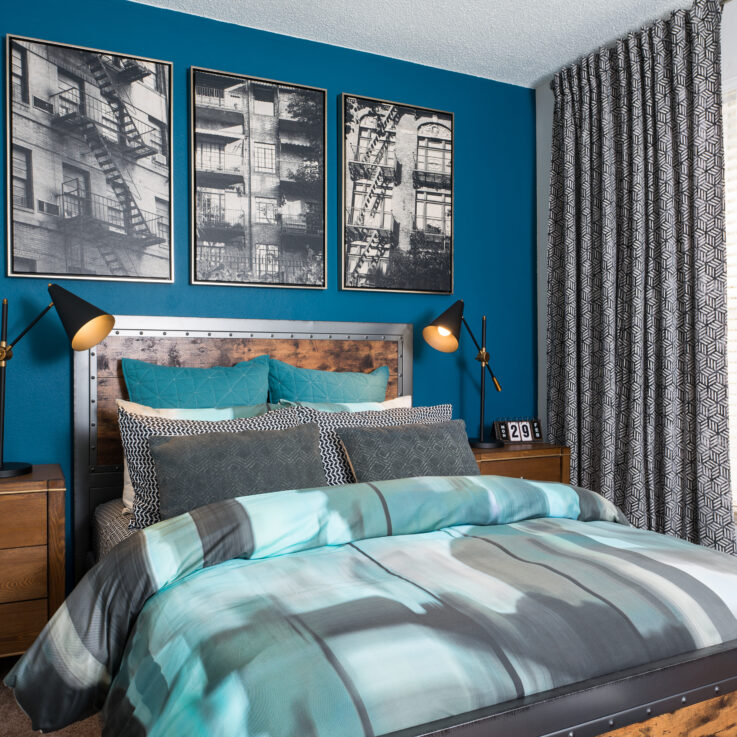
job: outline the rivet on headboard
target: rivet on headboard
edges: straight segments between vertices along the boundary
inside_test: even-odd
[[[143,331],[139,331],[139,335],[143,335]]]
[[[211,332],[209,332],[207,333],[208,337],[211,337],[212,333],[211,335]]]
[[[115,332],[116,335],[119,335],[120,333],[117,329]]]
[[[89,400],[92,402],[90,403],[95,403],[96,400],[94,399]]]
[[[233,333],[229,333],[229,337],[233,337]]]
[[[167,335],[167,332],[165,331],[164,330],[162,334],[165,336]]]
[[[95,424],[97,423],[93,422],[89,424],[91,424],[91,427],[95,427],[97,425]]]
[[[90,355],[91,357],[95,357],[96,354],[93,352],[91,352]]]
[[[90,377],[90,380],[94,381],[96,377],[94,375]]]
[[[188,332],[186,332],[185,335],[188,336],[191,334]]]

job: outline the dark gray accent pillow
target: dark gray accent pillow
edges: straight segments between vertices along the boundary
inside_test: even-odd
[[[147,439],[154,462],[159,491],[161,519],[168,519],[201,506],[225,499],[287,489],[296,489],[325,486],[326,482],[319,447],[319,432],[316,424],[305,424],[293,428],[278,430],[249,430],[232,433],[213,432],[190,436],[152,436]]]
[[[335,431],[345,448],[356,482],[366,482],[422,476],[479,475],[479,469],[469,444],[463,419],[429,424],[414,424],[385,427],[340,428]]]

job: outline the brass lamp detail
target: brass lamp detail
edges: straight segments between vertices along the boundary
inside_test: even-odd
[[[7,299],[2,299],[2,308],[0,340],[0,478],[22,475],[32,470],[29,463],[5,462],[3,454],[6,370],[8,362],[12,359],[15,346],[51,309],[55,307],[73,349],[78,351],[90,349],[104,339],[113,328],[115,321],[113,316],[108,314],[56,284],[49,284],[48,291],[53,300],[27,325],[15,339],[9,342],[7,337],[8,305]]]
[[[464,317],[464,305],[463,300],[458,300],[439,316],[423,329],[423,337],[430,346],[442,352],[450,353],[458,350],[461,328],[461,324],[465,326],[477,350],[476,360],[481,364],[480,413],[480,426],[479,439],[470,442],[472,446],[478,448],[489,448],[500,447],[504,444],[499,441],[485,439],[484,415],[485,405],[485,385],[487,370],[497,391],[501,391],[500,383],[489,365],[490,355],[486,349],[486,316],[482,317],[481,345],[477,340]]]

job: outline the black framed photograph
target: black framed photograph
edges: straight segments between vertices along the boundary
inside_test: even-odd
[[[343,128],[343,204],[342,289],[449,294],[453,293],[453,113],[343,93],[342,98]]]
[[[6,37],[8,217],[7,276],[165,282],[173,282],[171,147],[171,62],[16,36]]]
[[[193,284],[325,289],[327,284],[326,231],[326,90],[318,88],[200,68],[191,68],[191,271]]]

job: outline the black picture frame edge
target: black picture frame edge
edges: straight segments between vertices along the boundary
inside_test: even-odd
[[[190,285],[217,287],[229,286],[255,288],[304,289],[315,291],[324,291],[328,289],[328,194],[327,97],[328,89],[297,83],[191,65],[189,69],[188,80],[188,102],[189,148],[188,152],[190,185],[189,190],[190,199],[189,212],[189,243]],[[196,279],[196,183],[194,154],[195,150],[195,98],[194,91],[195,75],[198,71],[225,77],[251,80],[320,92],[323,97],[323,225],[323,283],[319,285],[302,285],[221,281],[205,281]]]
[[[455,162],[455,112],[418,105],[415,105],[359,94],[343,92],[340,95],[340,116],[341,180],[340,205],[341,212],[340,249],[341,256],[340,265],[340,291],[412,294],[422,294],[442,296],[447,296],[455,294]],[[352,97],[378,103],[389,104],[416,110],[423,110],[450,116],[451,120],[451,136],[452,148],[451,171],[451,199],[452,203],[451,222],[451,246],[450,250],[451,278],[450,291],[406,290],[381,288],[351,287],[346,285],[345,273],[346,193],[346,139],[345,135],[346,101],[347,97]]]
[[[9,278],[50,279],[62,279],[86,281],[100,281],[124,283],[170,284],[175,282],[175,267],[173,185],[174,174],[173,153],[173,62],[161,59],[126,53],[8,33],[5,37],[5,64],[4,85],[6,136],[5,154],[6,174],[6,264],[5,275]],[[25,42],[95,53],[100,53],[168,66],[168,98],[167,102],[168,124],[168,149],[169,171],[168,183],[169,219],[169,274],[167,278],[147,277],[105,276],[47,272],[29,273],[16,273],[12,271],[13,257],[13,233],[12,176],[13,116],[11,82],[11,54],[12,42],[17,40]]]

